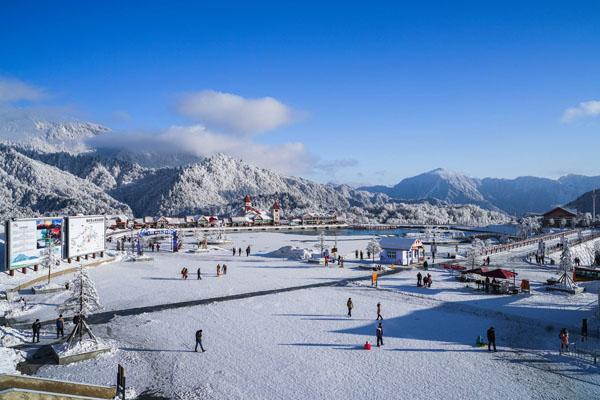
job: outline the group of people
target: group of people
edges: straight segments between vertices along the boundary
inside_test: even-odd
[[[150,242],[148,246],[152,252],[159,252],[160,250],[160,243],[158,242]]]
[[[364,257],[363,252],[362,250],[358,251],[360,250],[355,250],[355,257],[356,259],[360,259],[362,261]],[[370,258],[370,255],[369,256]]]
[[[251,246],[249,244],[246,249],[246,256],[248,257],[250,254],[251,250]],[[237,255],[240,256],[241,256],[242,252],[242,250],[240,246],[238,249],[237,247]],[[236,256],[236,247],[232,248],[232,255],[235,256]]]
[[[423,287],[430,288],[433,280],[429,272],[424,278],[420,271],[417,274],[417,287]]]
[[[376,342],[377,347],[383,346],[383,329],[382,322],[379,322],[376,331]],[[377,313],[376,320],[378,321],[383,321],[382,312],[382,306],[379,301],[376,306],[376,315]],[[352,310],[354,307],[352,299],[348,298],[346,306],[347,306],[348,313],[347,314],[348,318],[352,318]],[[370,350],[372,345],[367,341],[364,346],[365,349]]]
[[[217,264],[216,269],[216,276],[219,277],[222,275],[226,275],[227,273],[227,268],[228,268],[226,264],[220,265],[222,264]],[[189,275],[189,271],[187,267],[183,267],[181,271],[182,279],[187,280],[187,279]],[[198,267],[197,272],[197,280],[202,280],[202,276],[201,269],[202,268]]]
[[[65,319],[61,313],[55,321],[56,335],[56,339],[64,338]],[[36,319],[32,326],[32,343],[40,343],[40,334],[42,325],[39,319]],[[73,319],[73,324],[75,325],[79,323],[80,315],[75,315]]]

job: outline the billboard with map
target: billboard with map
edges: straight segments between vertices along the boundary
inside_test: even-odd
[[[50,251],[55,254],[58,258],[62,258],[63,250],[63,219],[56,217],[50,217],[46,218],[15,219],[7,222],[6,242],[7,258],[7,270],[14,269],[43,263],[46,259]]]
[[[105,217],[101,216],[73,216],[67,218],[67,241],[66,245],[68,257],[75,257],[100,252],[105,250]]]

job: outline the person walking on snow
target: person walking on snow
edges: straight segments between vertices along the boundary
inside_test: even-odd
[[[197,272],[197,279],[199,280],[203,279],[201,277],[201,269],[202,268],[198,267]]]
[[[234,257],[236,255],[236,251],[235,246],[232,250],[233,254]]]
[[[357,250],[355,250],[355,258],[358,259],[359,257],[359,251]]]
[[[417,287],[421,287],[422,285],[422,276],[421,272],[418,272],[417,277]]]
[[[32,325],[32,330],[33,334],[32,343],[40,342],[40,338],[41,324],[39,320],[40,319],[36,319],[34,323]]]
[[[186,267],[183,267],[181,271],[182,278],[185,280],[187,279],[188,275],[188,271]]]
[[[241,256],[242,249],[240,248],[242,247],[238,248],[238,256]]]
[[[566,328],[562,328],[559,334],[560,344],[560,354],[562,354],[565,348],[568,352],[569,350],[569,334]]]
[[[352,316],[353,303],[351,298],[348,298],[347,304],[348,312],[347,316],[350,317]]]
[[[383,320],[383,318],[381,314],[381,304],[379,301],[377,304],[377,316],[376,320]]]
[[[495,330],[493,326],[487,330],[488,347],[488,351],[492,351],[492,347],[493,347],[493,351],[496,352],[496,339]]]
[[[380,321],[376,330],[377,343],[377,347],[383,346],[384,345],[383,340],[383,329],[382,324]]]
[[[160,243],[156,243],[156,251],[159,252],[160,250]]]
[[[226,275],[227,273],[227,265],[225,264],[224,263],[222,268],[223,272],[223,275]]]
[[[221,274],[221,268],[220,264],[217,264],[216,269],[217,276],[218,278]]]
[[[246,249],[246,253],[247,257],[248,257],[251,251],[250,245],[248,245]]]
[[[363,251],[361,250],[359,254],[360,254],[360,259],[362,262],[363,258]]]
[[[60,337],[64,337],[64,320],[62,314],[60,314],[56,321],[56,335],[57,339]]]
[[[195,335],[196,342],[195,347],[195,352],[199,351],[198,350],[198,345],[203,353],[206,350],[203,348],[202,341],[203,332],[201,329],[197,331]]]

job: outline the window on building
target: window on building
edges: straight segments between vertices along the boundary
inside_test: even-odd
[[[392,259],[396,259],[396,252],[394,251],[387,251],[386,254],[387,258]]]

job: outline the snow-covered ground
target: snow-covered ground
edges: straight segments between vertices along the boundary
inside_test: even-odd
[[[319,237],[296,234],[256,232],[229,235],[233,243],[205,254],[169,253],[165,242],[160,253],[146,253],[155,259],[147,262],[116,261],[88,270],[106,311],[223,296],[359,277],[366,279],[345,286],[323,287],[114,318],[110,322],[91,326],[99,337],[114,344],[117,350],[93,360],[66,366],[46,366],[37,372],[41,376],[112,385],[118,361],[127,368],[128,384],[138,393],[149,391],[171,398],[192,399],[338,398],[343,399],[437,398],[458,399],[470,398],[513,399],[566,399],[593,398],[600,388],[599,370],[588,363],[556,355],[559,328],[577,329],[582,318],[591,318],[597,303],[597,283],[585,284],[588,292],[575,296],[545,293],[542,283],[557,272],[556,267],[532,265],[523,259],[529,248],[491,256],[491,264],[517,271],[520,277],[532,280],[532,295],[498,296],[483,293],[457,281],[451,273],[435,268],[428,271],[433,277],[432,288],[417,288],[415,269],[380,278],[378,290],[370,287],[368,270],[359,267],[369,263],[355,260],[354,251],[366,248],[370,236],[339,236],[337,245],[346,260],[344,269],[267,256],[284,245],[314,249]],[[47,320],[56,318],[56,309],[67,297],[66,292],[33,296],[22,290],[33,310],[18,317],[26,324],[37,318]],[[375,341],[375,303],[383,303],[385,347],[368,351],[360,349],[366,340]],[[473,345],[491,324],[497,329],[499,352],[491,354]],[[193,353],[194,331],[204,329],[206,354]],[[349,296],[354,302],[353,318],[347,319],[344,306]],[[229,265],[227,275],[216,277],[216,263]],[[185,265],[191,273],[187,281],[181,279],[180,271]],[[242,256],[231,256],[233,247],[242,248]],[[72,279],[72,275],[53,279],[60,284]],[[53,332],[43,332],[42,341],[49,341]],[[196,280],[196,268],[201,267],[203,280]],[[252,254],[246,258],[244,249],[251,244]],[[328,236],[326,245],[332,246],[334,238]]]

